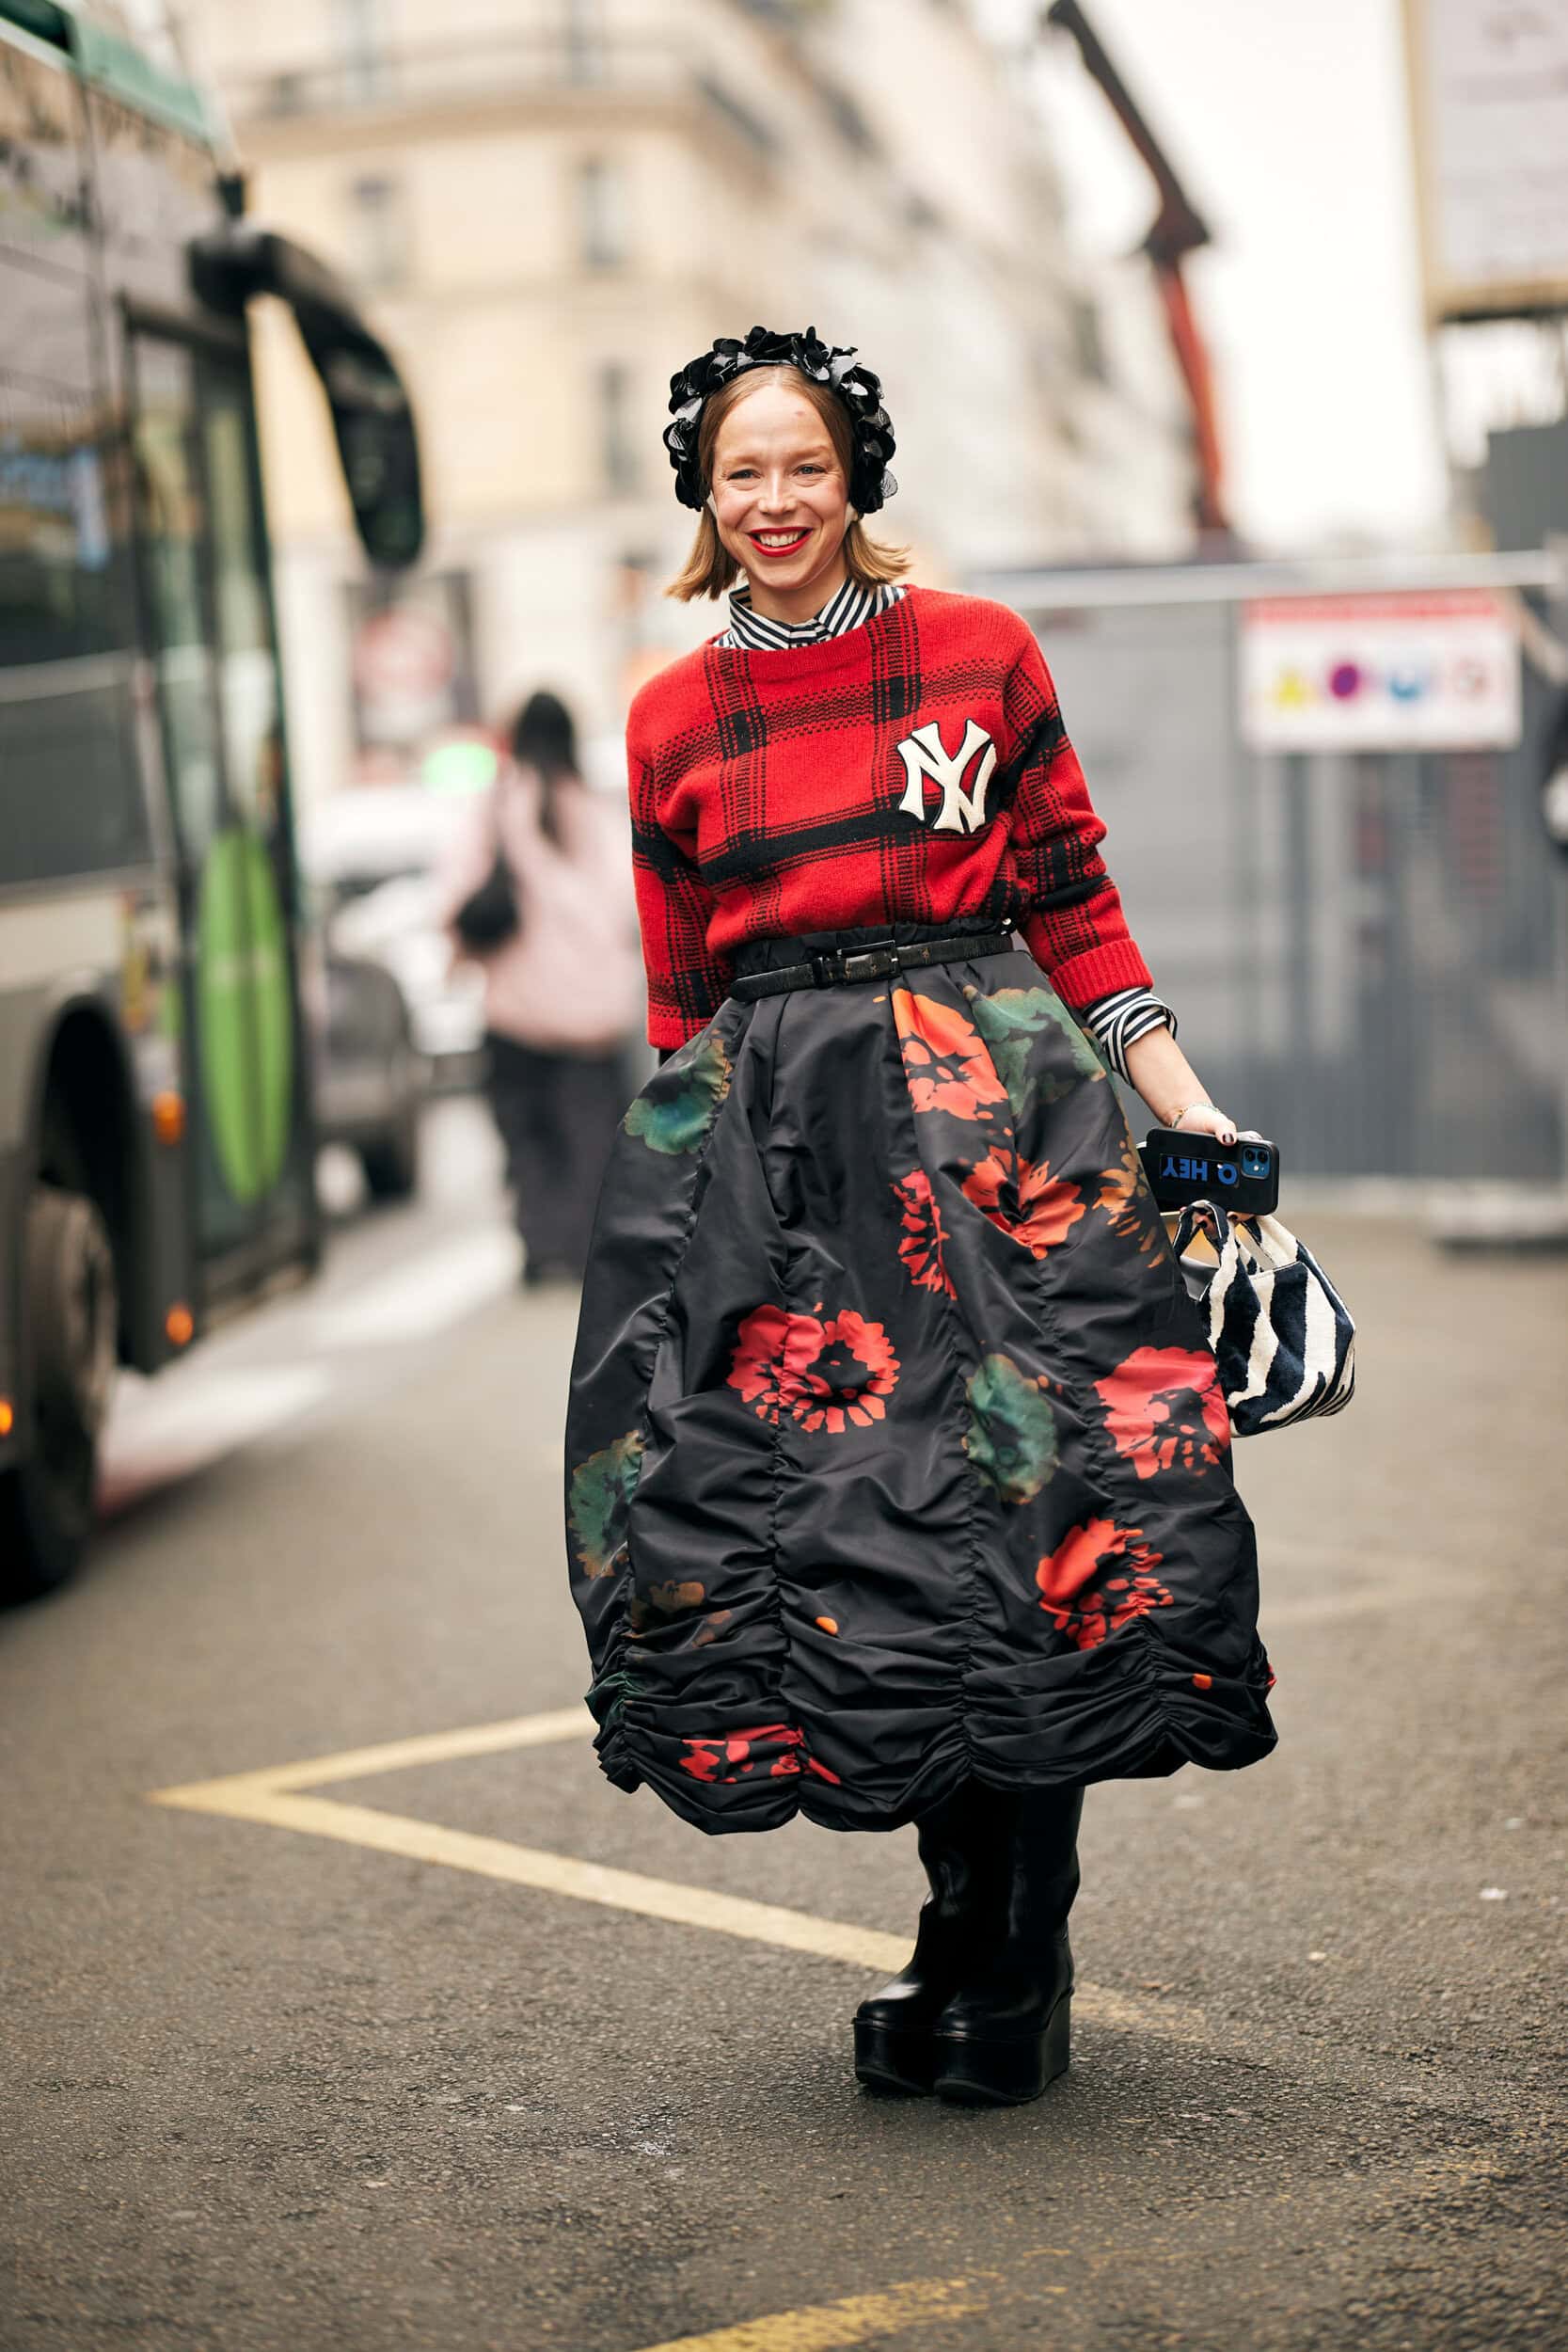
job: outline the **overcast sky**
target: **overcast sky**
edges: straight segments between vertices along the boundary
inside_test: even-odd
[[[1194,264],[1192,280],[1218,374],[1232,513],[1244,534],[1284,549],[1354,532],[1390,540],[1432,537],[1441,525],[1445,493],[1420,308],[1399,0],[1085,0],[1086,11],[1213,232],[1216,246]],[[1153,216],[1151,183],[1067,42],[1060,66],[1048,69],[1045,93],[1077,235],[1095,251],[1122,252],[1139,244]],[[980,0],[999,26],[1027,24],[1037,13],[1031,0]]]

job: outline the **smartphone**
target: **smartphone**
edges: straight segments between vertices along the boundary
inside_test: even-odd
[[[1158,1126],[1150,1130],[1141,1149],[1142,1165],[1159,1208],[1176,1211],[1200,1200],[1213,1201],[1232,1214],[1247,1216],[1273,1214],[1278,1202],[1280,1166],[1278,1148],[1271,1141],[1242,1136],[1234,1146],[1222,1147],[1212,1137]]]

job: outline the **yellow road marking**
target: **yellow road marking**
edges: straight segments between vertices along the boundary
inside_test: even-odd
[[[586,1707],[578,1706],[546,1713],[415,1738],[269,1769],[255,1776],[274,1788],[300,1788],[330,1782],[344,1782],[426,1764],[578,1739],[593,1730],[593,1719]]]
[[[838,2302],[771,2313],[738,2325],[643,2348],[643,2352],[836,2352],[905,2328],[981,2313],[990,2299],[975,2280],[910,2281],[881,2293],[846,2298]]]
[[[987,2270],[958,2279],[903,2281],[882,2292],[767,2314],[743,2323],[641,2348],[641,2352],[836,2352],[906,2328],[982,2313],[992,2306],[997,2289],[1007,2283],[1005,2273]],[[1067,2248],[1024,2249],[1017,2259],[1023,2265],[1068,2256]],[[1035,2291],[1065,2296],[1065,2286],[1052,2285]]]
[[[909,1958],[911,1939],[692,1885],[666,1881],[417,1819],[305,1792],[327,1783],[357,1780],[426,1764],[580,1739],[593,1724],[586,1708],[574,1708],[430,1735],[151,1792],[149,1801],[166,1806],[273,1826],[473,1873],[515,1885],[883,1973],[897,1971]],[[1080,2015],[1088,2022],[1196,2042],[1204,2034],[1200,2014],[1080,1983],[1074,1996]]]
[[[267,1788],[257,1775],[243,1780],[158,1792],[153,1802],[287,1828],[654,1918],[875,1969],[896,1970],[909,1959],[910,1940],[689,1885],[660,1880],[371,1808]]]

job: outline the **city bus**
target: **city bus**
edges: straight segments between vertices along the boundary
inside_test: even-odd
[[[12,1595],[46,1590],[71,1573],[92,1526],[98,1436],[119,1365],[152,1374],[223,1315],[309,1270],[319,1251],[309,1059],[282,694],[257,437],[247,305],[266,294],[289,305],[322,382],[360,540],[372,565],[394,571],[418,558],[424,527],[414,418],[397,369],[330,271],[299,246],[250,221],[208,103],[147,25],[112,7],[0,0],[0,1586]]]

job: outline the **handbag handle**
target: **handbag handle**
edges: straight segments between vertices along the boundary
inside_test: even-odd
[[[1178,1259],[1182,1258],[1196,1236],[1201,1232],[1213,1248],[1217,1258],[1229,1239],[1230,1223],[1227,1211],[1217,1203],[1200,1201],[1184,1206],[1180,1213],[1171,1237],[1173,1249]]]

